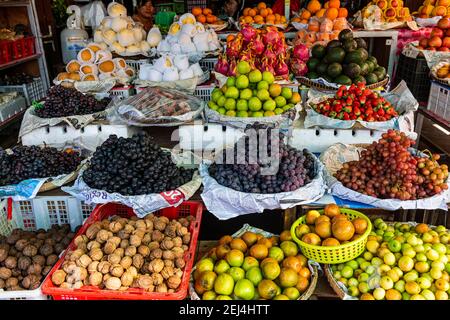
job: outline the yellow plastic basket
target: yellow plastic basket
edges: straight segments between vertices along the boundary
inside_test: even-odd
[[[368,227],[364,234],[356,240],[339,246],[320,246],[308,244],[298,239],[295,233],[297,226],[305,223],[306,216],[305,215],[296,220],[291,227],[291,235],[293,239],[299,246],[306,257],[320,263],[333,264],[343,263],[351,260],[359,256],[364,251],[368,236],[372,229],[371,221],[363,214],[355,210],[340,208],[341,213],[347,216],[352,220],[358,217],[364,218],[368,223]],[[317,210],[323,215],[324,210]]]

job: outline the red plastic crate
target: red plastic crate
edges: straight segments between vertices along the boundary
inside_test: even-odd
[[[12,56],[13,60],[20,59],[33,55],[35,53],[34,38],[35,37],[24,37],[26,38],[19,39],[12,41]]]
[[[12,52],[11,41],[7,40],[0,40],[0,65],[3,64],[5,64],[11,61],[12,59]]]
[[[164,293],[146,292],[142,289],[136,288],[131,288],[126,291],[102,290],[95,286],[85,286],[79,289],[66,289],[60,288],[54,285],[51,280],[51,275],[60,268],[65,259],[67,252],[76,249],[74,241],[77,236],[85,234],[87,228],[95,222],[111,216],[118,215],[124,217],[129,217],[134,215],[133,209],[123,205],[112,203],[97,206],[78,232],[71,243],[68,248],[52,269],[42,285],[42,292],[53,297],[56,300],[183,300],[187,295],[190,276],[194,261],[203,208],[202,203],[193,201],[185,201],[180,206],[163,209],[153,214],[165,216],[171,219],[192,215],[196,218],[190,224],[191,240],[189,248],[184,257],[186,264],[183,274],[182,281],[177,291],[173,293]]]

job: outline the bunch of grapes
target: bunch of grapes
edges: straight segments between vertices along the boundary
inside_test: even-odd
[[[170,153],[163,151],[158,145],[153,142],[151,137],[144,133],[139,133],[130,138],[117,137],[116,135],[112,135],[100,146],[95,151],[90,161],[90,166],[83,174],[83,179],[90,187],[106,191],[110,193],[119,193],[123,195],[138,195],[156,193],[175,189],[192,180],[193,170],[181,168],[177,167],[172,161]]]
[[[82,159],[79,153],[71,149],[63,151],[59,151],[55,148],[46,147],[42,148],[35,146],[17,146],[12,148],[12,153],[8,153],[0,148],[0,186],[15,184],[27,179],[51,177],[60,175],[70,173],[76,170]]]
[[[101,100],[97,100],[94,96],[81,93],[74,88],[66,88],[60,85],[56,85],[49,89],[47,96],[43,105],[35,108],[36,115],[42,118],[49,118],[91,114],[105,110],[111,100],[110,98],[105,98]]]
[[[253,141],[248,137],[244,137],[244,142],[245,150],[239,150],[240,143],[238,142],[233,149],[233,158],[227,160],[227,151],[224,150],[221,163],[213,163],[209,169],[209,173],[219,184],[241,192],[252,193],[276,193],[292,191],[297,189],[309,183],[315,177],[314,159],[310,153],[305,149],[301,151],[285,145],[282,134],[276,135],[274,140],[271,139],[270,129],[267,136],[267,141],[258,136],[257,141]]]
[[[431,196],[447,188],[447,186],[444,182],[449,173],[446,165],[440,166],[430,159],[422,158],[411,154],[408,149],[413,145],[414,141],[408,138],[404,133],[393,130],[388,130],[379,141],[373,143],[362,152],[359,160],[344,163],[342,168],[334,175],[344,186],[360,193],[379,198],[386,199],[393,198],[403,200],[414,200]],[[431,173],[436,173],[432,177]],[[424,175],[424,170],[427,175]]]

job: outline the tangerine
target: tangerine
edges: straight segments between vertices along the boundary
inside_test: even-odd
[[[319,1],[317,0],[312,0],[308,3],[307,8],[307,10],[314,14],[321,9],[321,5]]]
[[[212,10],[208,8],[204,8],[202,12],[205,16],[210,15],[212,15]]]
[[[347,18],[348,14],[348,10],[345,8],[339,8],[338,11],[338,17]]]
[[[299,292],[304,292],[309,286],[309,280],[307,278],[300,276],[299,275],[298,280],[296,287]]]
[[[330,0],[329,3],[329,8],[339,8],[340,6],[340,0]]]
[[[203,24],[206,23],[207,19],[205,15],[201,14],[196,17],[197,21]]]
[[[255,17],[257,15],[257,11],[255,9],[251,9],[248,11],[248,15],[251,17]]]
[[[267,9],[263,8],[264,9],[260,9],[259,14],[261,16],[264,18],[267,17],[268,13],[269,14]]]
[[[338,16],[338,9],[334,8],[330,8],[326,10],[325,15],[328,19],[333,20],[337,18]]]
[[[267,7],[265,3],[264,2],[260,2],[259,4],[258,2],[257,8],[261,10],[262,9],[266,9]]]
[[[192,14],[195,16],[197,16],[201,14],[202,14],[202,8],[198,7],[194,7],[192,10]]]
[[[300,276],[305,278],[308,279],[311,277],[311,272],[308,267],[302,267],[299,272],[299,274]]]

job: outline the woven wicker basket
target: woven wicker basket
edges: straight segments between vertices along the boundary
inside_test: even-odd
[[[309,265],[312,269],[311,277],[309,286],[300,296],[297,300],[308,300],[314,292],[317,285],[317,283],[319,276],[318,268],[314,265]],[[247,224],[242,228],[232,235],[233,239],[239,237],[247,231],[251,231],[260,234],[264,235],[266,237],[274,235],[270,233],[257,228],[252,227]],[[191,273],[191,277],[189,285],[189,294],[191,300],[201,300],[200,296],[196,292],[194,288],[194,284],[193,275],[197,267],[193,266]]]
[[[337,91],[337,89],[326,85],[315,82],[310,79],[303,77],[296,77],[297,80],[302,84],[308,87],[309,87],[322,91],[333,91],[331,92]],[[386,77],[385,79],[376,83],[370,85],[366,85],[366,88],[371,89],[375,89],[380,87],[384,87],[389,81],[389,77]]]

